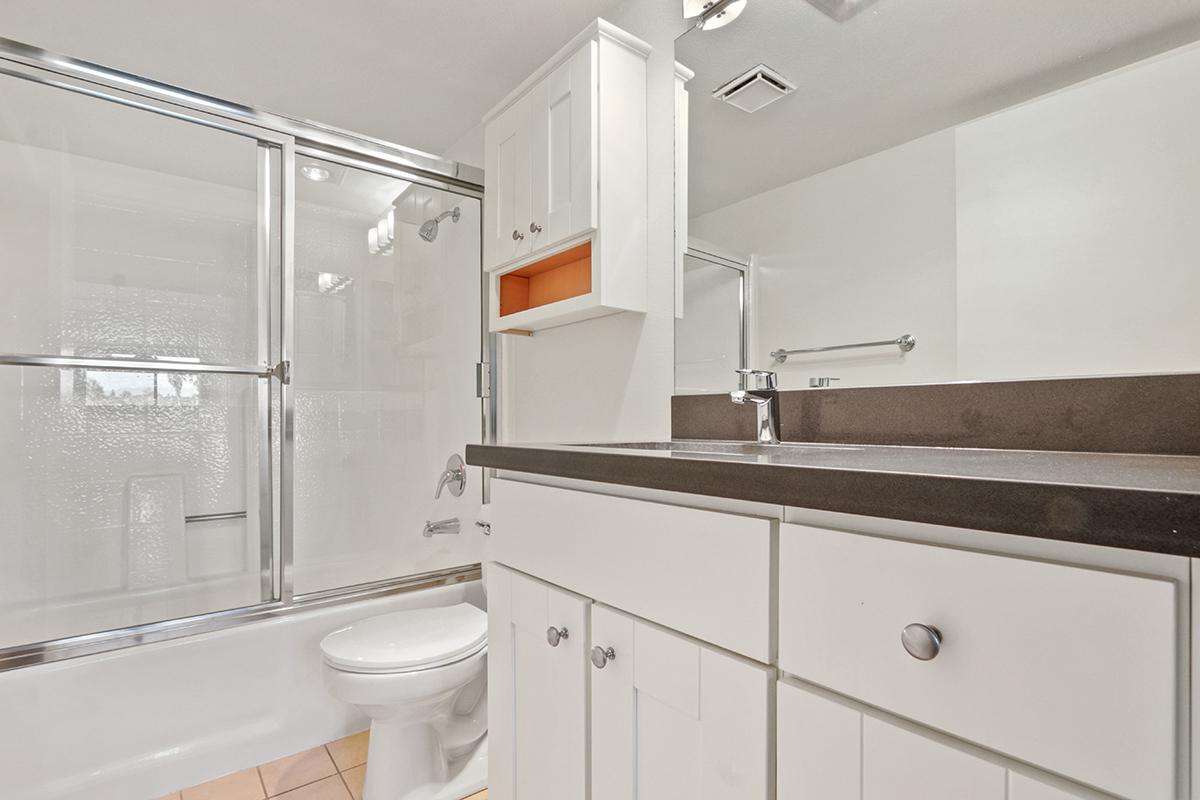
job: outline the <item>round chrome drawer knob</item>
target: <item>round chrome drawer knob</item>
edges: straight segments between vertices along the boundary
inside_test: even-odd
[[[518,230],[514,229],[512,233],[512,239],[515,241],[520,241],[524,239],[525,235]]]
[[[919,660],[926,661],[932,660],[940,653],[943,637],[938,628],[918,623],[913,623],[906,626],[901,633],[901,641],[904,648],[911,656]]]
[[[615,650],[611,647],[605,648],[598,645],[592,648],[591,653],[591,660],[595,668],[599,669],[603,669],[609,661],[615,660]]]
[[[550,625],[546,632],[546,639],[550,646],[557,647],[561,640],[565,640],[569,638],[569,632],[565,627],[560,629]]]
[[[530,233],[537,234],[543,232],[543,227],[535,222],[531,222],[529,228]]]

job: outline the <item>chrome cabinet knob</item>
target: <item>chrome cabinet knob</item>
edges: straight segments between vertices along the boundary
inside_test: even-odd
[[[603,669],[609,661],[615,660],[615,650],[611,647],[605,648],[598,645],[592,648],[591,653],[591,661],[595,668],[599,669]]]
[[[569,633],[567,628],[557,628],[551,625],[546,632],[546,639],[550,646],[557,647],[561,640],[565,640],[569,638]]]
[[[922,661],[928,661],[933,659],[939,654],[943,639],[942,635],[938,628],[918,623],[913,623],[906,626],[901,633],[901,642],[906,651],[913,657]]]
[[[515,241],[520,241],[524,239],[524,234],[515,228],[512,234],[512,239]]]
[[[530,233],[537,234],[541,233],[543,231],[543,227],[535,222],[531,222],[529,228]]]

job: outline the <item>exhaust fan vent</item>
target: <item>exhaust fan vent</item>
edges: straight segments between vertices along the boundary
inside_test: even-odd
[[[716,89],[713,93],[714,98],[728,103],[748,113],[752,113],[796,90],[796,86],[792,82],[763,64],[759,64]]]
[[[844,22],[857,14],[877,0],[807,0],[813,5],[838,22]]]

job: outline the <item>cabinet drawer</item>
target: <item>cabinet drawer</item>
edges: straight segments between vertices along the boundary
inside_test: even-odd
[[[1178,709],[1177,585],[1171,581],[871,537],[794,525],[780,526],[780,667],[788,673],[1057,773],[1130,798],[1176,797]],[[939,653],[923,662],[906,653],[899,634],[910,622],[935,627],[943,636]]]
[[[492,530],[487,557],[620,609],[765,663],[773,656],[771,554],[775,523],[771,520],[628,499],[498,479],[492,483]]]

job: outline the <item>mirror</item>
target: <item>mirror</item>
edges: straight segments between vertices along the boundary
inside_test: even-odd
[[[806,388],[826,377],[848,386],[1200,371],[1200,43],[1200,2],[1110,0],[914,2],[888,0],[749,0],[737,18],[713,30],[691,29],[676,42],[676,60],[694,72],[679,123],[687,144],[686,243],[677,278],[676,391],[717,392],[735,388],[737,366],[776,370],[783,389]]]

